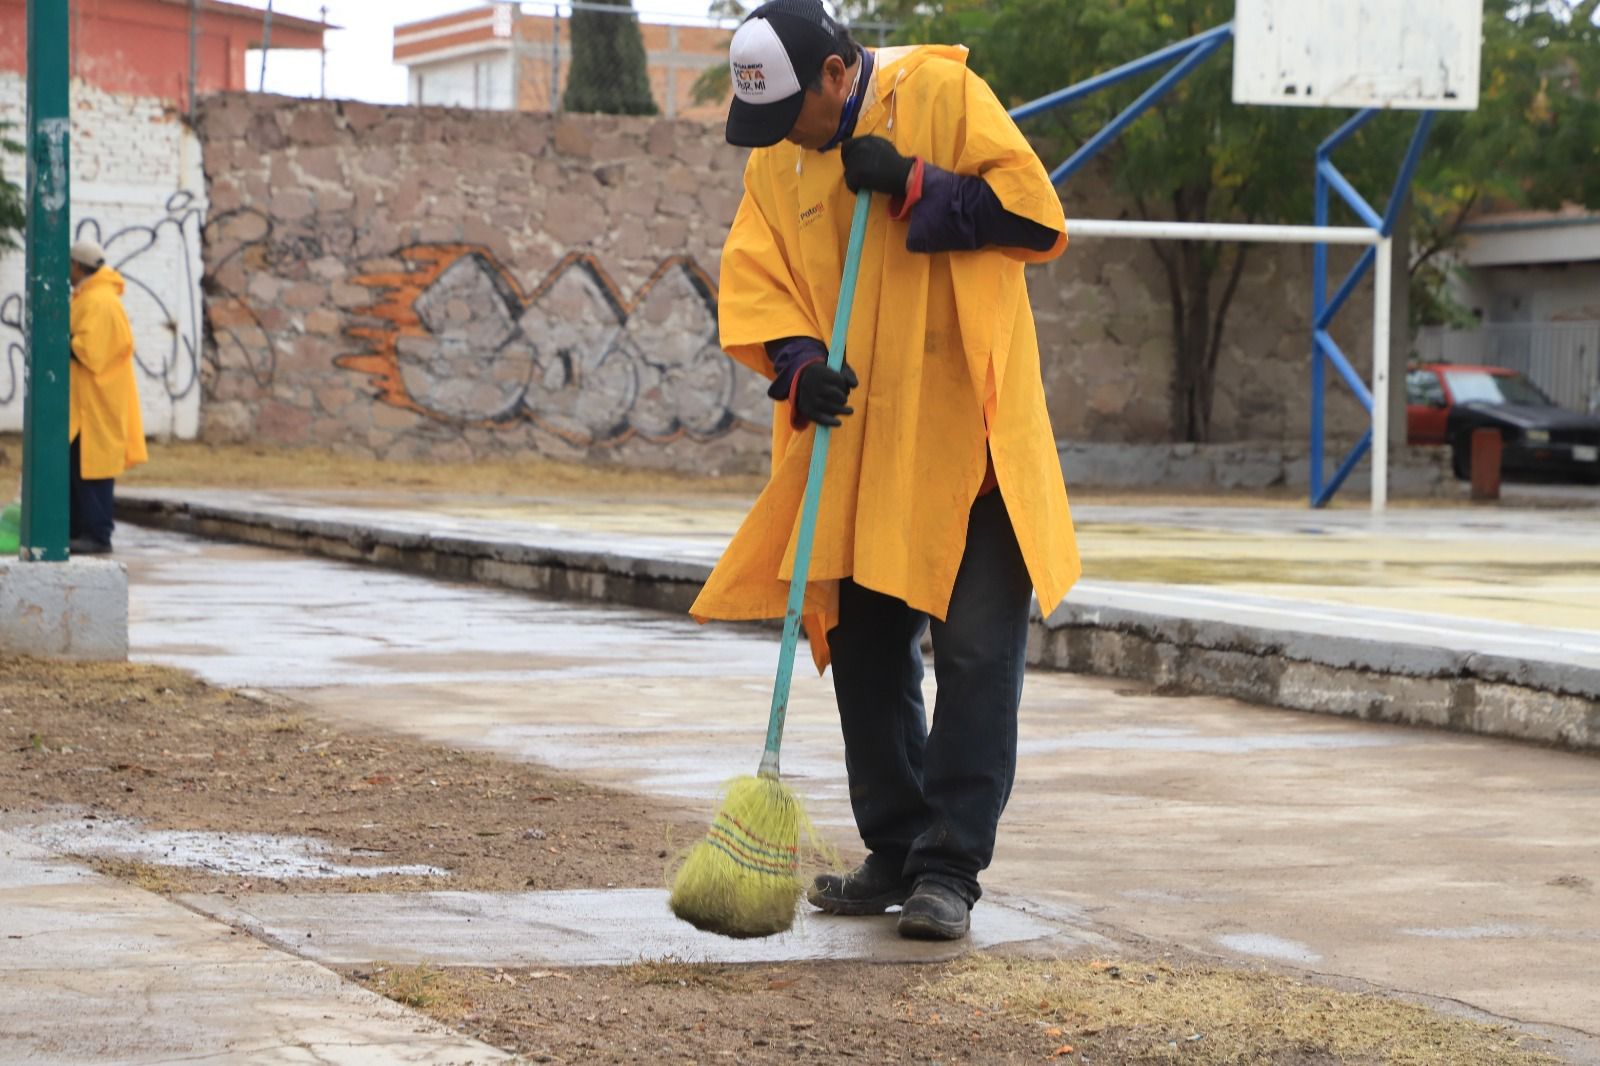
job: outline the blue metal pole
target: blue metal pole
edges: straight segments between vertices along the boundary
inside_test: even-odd
[[[1227,23],[1159,50],[1146,56],[1029,102],[1025,103],[1010,111],[1010,116],[1017,122],[1083,98],[1105,88],[1167,63],[1209,42],[1229,39],[1232,35],[1232,24]]]
[[[1379,113],[1374,109],[1364,109],[1353,116],[1322,142],[1317,151],[1316,157],[1319,162],[1327,158],[1339,146]]]
[[[1382,230],[1384,221],[1363,197],[1338,170],[1330,160],[1324,159],[1318,162],[1318,172],[1324,176],[1328,184],[1353,210],[1364,224],[1375,230]]]
[[[1313,333],[1312,348],[1309,477],[1310,502],[1313,507],[1320,506],[1324,460],[1324,414],[1326,375],[1322,353]],[[1323,321],[1326,297],[1328,244],[1318,242],[1313,249],[1313,322]],[[1319,164],[1315,171],[1314,204],[1314,225],[1321,227],[1328,225],[1328,187]]]
[[[1324,331],[1319,330],[1314,333],[1315,342],[1324,359],[1333,366],[1358,400],[1370,414],[1373,404],[1371,392],[1332,337]]]
[[[1393,228],[1419,163],[1421,154],[1431,131],[1436,115],[1434,111],[1423,112],[1420,117],[1389,200],[1382,223],[1381,230],[1384,236],[1391,236]]]
[[[1366,273],[1374,264],[1376,257],[1376,248],[1368,247],[1348,274],[1332,299],[1327,302],[1321,314],[1314,323],[1314,329],[1325,330],[1337,315]]]
[[[1313,506],[1320,508],[1326,505],[1332,499],[1354,468],[1367,453],[1370,448],[1372,440],[1372,431],[1370,426],[1357,445],[1341,464],[1322,492],[1313,502]]]
[[[1073,155],[1050,174],[1052,183],[1057,185],[1086,164],[1145,111],[1215,52],[1227,38],[1216,36],[1198,46],[1184,59],[1164,75],[1107,125],[1081,146]]]

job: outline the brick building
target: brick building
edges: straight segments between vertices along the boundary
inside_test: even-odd
[[[409,102],[496,110],[557,111],[571,61],[569,20],[553,14],[524,14],[517,3],[492,2],[443,16],[395,27],[394,61],[409,68]],[[724,104],[695,105],[691,87],[702,72],[725,62],[729,33],[722,28],[641,22],[640,29],[647,55],[649,79],[658,108],[667,117],[718,119],[724,114]],[[552,67],[557,71],[557,83],[552,93]]]

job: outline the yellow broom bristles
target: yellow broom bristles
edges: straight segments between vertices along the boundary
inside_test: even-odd
[[[732,781],[706,836],[693,847],[674,878],[669,903],[676,916],[705,931],[736,938],[764,937],[790,929],[802,887],[799,874],[801,838],[810,836],[810,826],[796,796],[776,777],[743,777]]]

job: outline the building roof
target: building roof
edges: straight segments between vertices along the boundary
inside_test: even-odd
[[[261,22],[264,16],[264,9],[218,0],[200,0],[201,11]],[[272,24],[275,30],[279,27],[313,33],[341,28],[336,25],[313,19],[286,15],[274,9],[272,17]],[[190,7],[190,0],[155,0],[155,2],[185,8]]]
[[[513,29],[517,14],[514,4],[482,4],[474,7],[418,21],[396,25],[393,38],[393,60],[402,65],[423,63],[465,53],[487,49],[508,49],[512,47]]]
[[[1600,214],[1579,205],[1568,204],[1558,211],[1515,211],[1478,215],[1461,228],[1464,241],[1461,256],[1466,265],[1478,267],[1555,265],[1565,263],[1600,260]]]

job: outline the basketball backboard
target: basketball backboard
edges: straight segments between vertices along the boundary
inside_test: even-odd
[[[1237,0],[1234,23],[1234,102],[1241,104],[1370,108],[1474,110],[1478,104],[1483,0]]]

